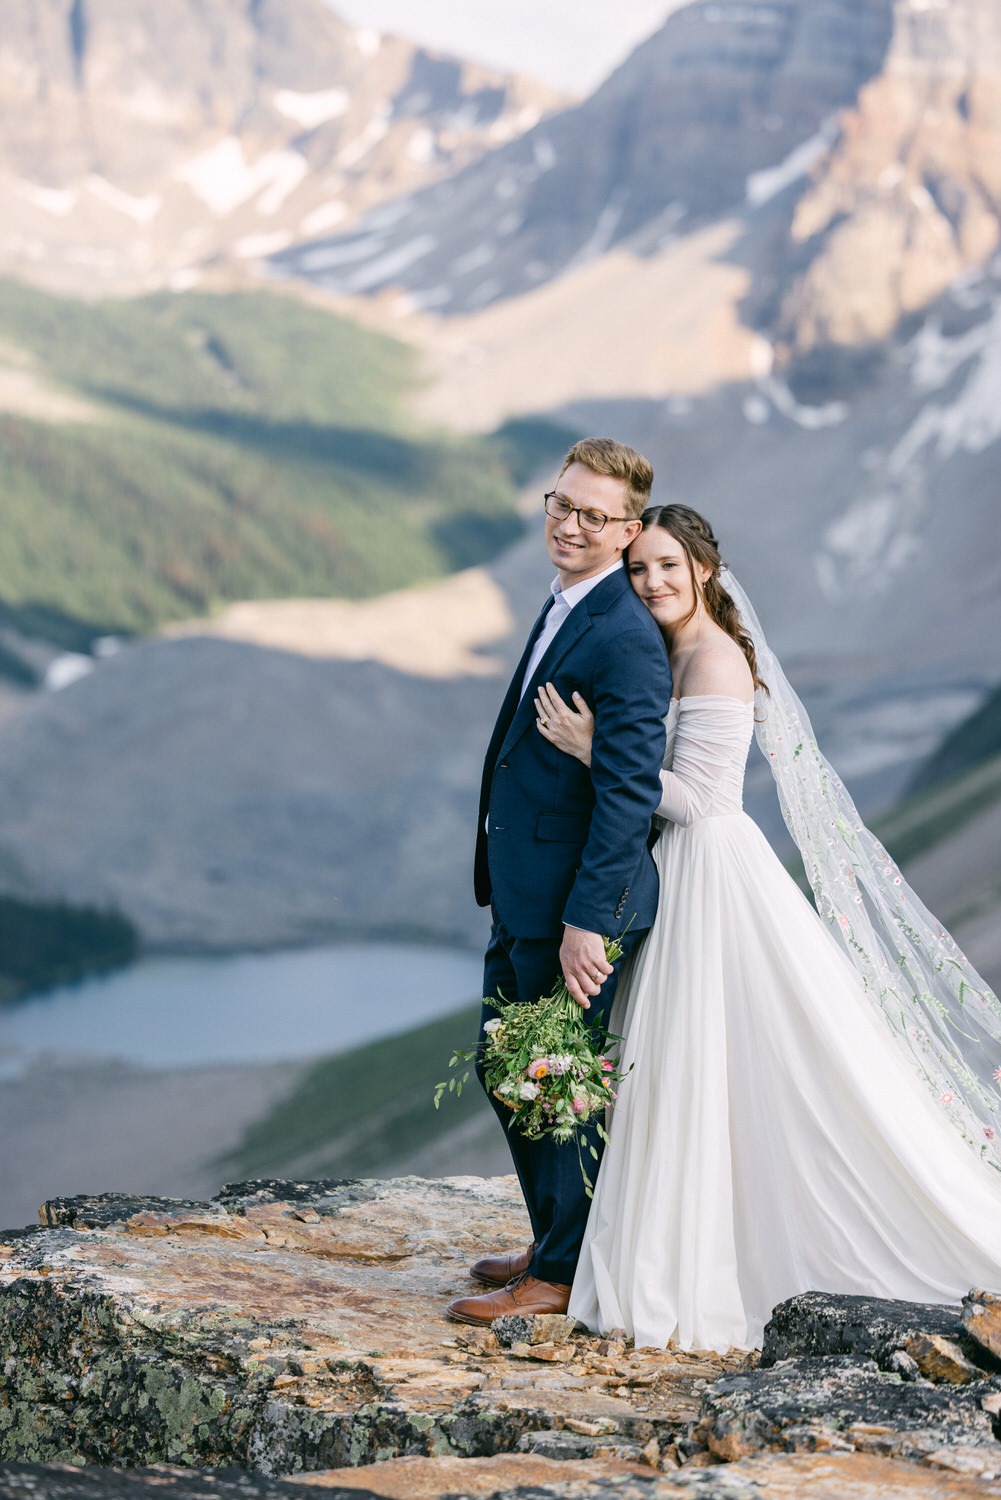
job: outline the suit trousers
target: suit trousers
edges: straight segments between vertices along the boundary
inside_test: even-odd
[[[491,1096],[487,1097],[503,1125],[530,1217],[536,1247],[530,1267],[531,1274],[543,1280],[568,1285],[573,1281],[590,1205],[581,1169],[582,1160],[592,1184],[604,1146],[593,1123],[579,1131],[579,1144],[573,1140],[559,1145],[550,1136],[533,1142],[512,1125],[512,1109]],[[485,958],[483,996],[502,996],[505,1002],[532,1003],[552,992],[561,974],[559,955],[564,929],[554,938],[526,939],[514,937],[495,920]],[[606,1026],[622,964],[646,933],[630,930],[622,939],[624,953],[584,1014],[592,1021]],[[497,1013],[484,1003],[478,1049],[481,1059],[486,1035],[482,1025]],[[485,1089],[482,1065],[478,1060],[477,1075]],[[589,1152],[592,1145],[598,1153],[598,1162]]]

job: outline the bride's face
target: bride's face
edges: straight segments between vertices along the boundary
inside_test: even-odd
[[[688,557],[681,543],[661,527],[654,525],[642,531],[630,546],[627,566],[633,588],[661,627],[669,631],[685,622],[693,616],[698,602]],[[697,565],[703,582],[711,572],[709,568]]]

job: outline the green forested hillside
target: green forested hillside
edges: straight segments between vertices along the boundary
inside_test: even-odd
[[[138,945],[136,932],[128,920],[113,912],[58,903],[30,903],[5,895],[0,896],[0,1004],[94,973],[112,969],[131,962],[135,958]]]
[[[88,631],[137,631],[205,612],[230,599],[333,594],[357,597],[431,578],[491,556],[519,530],[509,448],[504,442],[417,431],[407,415],[406,398],[417,377],[413,352],[403,345],[289,297],[260,290],[222,295],[186,293],[90,304],[59,299],[12,282],[0,282],[0,364],[93,404],[95,421],[41,421],[0,411],[0,615],[32,631],[42,622],[83,622]]]
[[[424,1024],[408,1032],[319,1060],[308,1069],[290,1094],[247,1130],[239,1146],[215,1164],[230,1178],[274,1175],[351,1176],[379,1175],[386,1165],[441,1139],[490,1110],[474,1077],[460,1097],[447,1093],[438,1111],[433,1104],[434,1087],[443,1078],[464,1076],[465,1067],[451,1073],[447,1062],[453,1050],[474,1045],[481,1009],[477,1006]]]

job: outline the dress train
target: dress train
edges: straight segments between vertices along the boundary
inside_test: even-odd
[[[977,1158],[912,1070],[846,956],[740,805],[743,771],[753,727],[753,707],[731,698],[704,695],[671,704],[663,811],[671,818],[654,850],[662,884],[658,918],[620,986],[612,1028],[623,1034],[623,1065],[630,1070],[620,1086],[570,1302],[570,1311],[592,1328],[623,1328],[640,1345],[663,1347],[672,1339],[687,1348],[756,1347],[773,1306],[796,1293],[812,1290],[955,1303],[971,1286],[1001,1287],[1001,1176]]]

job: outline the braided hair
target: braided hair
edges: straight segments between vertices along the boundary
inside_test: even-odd
[[[655,526],[664,530],[680,544],[686,555],[696,597],[692,610],[683,623],[693,617],[700,597],[709,615],[740,647],[748,663],[755,688],[768,692],[767,686],[758,674],[755,651],[751,638],[741,624],[739,613],[731,597],[721,585],[719,575],[723,565],[717,540],[708,522],[692,508],[677,503],[649,506],[641,516],[644,531]],[[696,576],[695,563],[712,570],[703,584]]]

